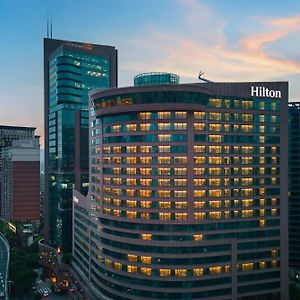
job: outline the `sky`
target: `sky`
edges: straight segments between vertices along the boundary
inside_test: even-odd
[[[37,127],[37,133],[43,137],[43,39],[46,35],[47,27],[47,17],[52,18],[53,28],[53,38],[86,42],[115,46],[118,50],[119,76],[119,86],[133,85],[133,76],[140,73],[155,71],[172,72],[180,76],[182,83],[196,82],[200,70],[206,74],[203,76],[213,81],[290,81],[290,101],[300,101],[300,0],[253,0],[249,1],[229,0],[88,0],[81,1],[77,0],[0,0],[0,124]]]

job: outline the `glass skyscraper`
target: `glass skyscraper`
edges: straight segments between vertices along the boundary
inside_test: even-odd
[[[136,77],[135,86],[93,92],[90,96],[92,102],[90,142],[91,151],[89,192],[87,198],[75,190],[73,198],[73,265],[97,299],[188,299],[239,299],[243,300],[274,299],[288,300],[287,187],[287,114],[288,84],[284,82],[222,83],[178,84],[177,77],[151,73]]]
[[[89,180],[88,167],[89,154],[88,145],[88,129],[89,125],[88,102],[88,94],[91,89],[117,87],[117,51],[114,47],[68,41],[57,40],[46,38],[44,42],[44,58],[45,120],[45,200],[46,234],[50,245],[60,247],[67,252],[71,250],[72,190],[75,187],[83,193],[87,192]]]

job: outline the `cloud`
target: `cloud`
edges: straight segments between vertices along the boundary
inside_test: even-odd
[[[277,51],[270,49],[283,38],[289,37],[293,34],[299,34],[300,16],[295,16],[287,18],[263,19],[255,26],[259,29],[259,33],[248,34],[233,42],[223,32],[227,21],[215,15],[211,9],[201,1],[191,0],[177,0],[184,14],[182,20],[189,20],[183,32],[179,30],[168,30],[155,27],[148,28],[144,36],[132,41],[135,49],[143,49],[140,62],[130,61],[120,66],[125,70],[140,72],[155,71],[163,71],[174,72],[186,81],[196,80],[199,70],[204,71],[206,76],[212,80],[219,81],[235,81],[286,80],[290,77],[300,76],[300,63],[291,59],[286,58]],[[199,17],[201,12],[205,12],[203,18]]]

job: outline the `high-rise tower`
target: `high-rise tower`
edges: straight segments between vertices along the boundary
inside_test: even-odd
[[[151,73],[136,77],[136,86],[91,92],[94,113],[91,117],[91,150],[89,195],[85,197],[74,190],[73,207],[73,265],[96,298],[150,300],[159,299],[256,299],[288,299],[287,190],[287,117],[288,84],[284,82],[263,82],[179,84],[176,76]],[[256,90],[269,91],[263,95],[251,93]]]
[[[62,247],[66,251],[71,250],[72,190],[75,187],[83,193],[87,191],[89,179],[88,168],[88,161],[89,157],[88,150],[88,94],[91,89],[117,87],[117,51],[115,47],[44,38],[44,92],[45,136],[45,201],[46,235],[50,245]]]

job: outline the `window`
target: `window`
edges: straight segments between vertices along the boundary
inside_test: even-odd
[[[166,276],[170,276],[171,274],[171,270],[169,269],[159,269],[160,276],[163,276],[161,277]]]
[[[138,115],[140,115],[140,119],[150,119],[151,117],[151,112],[142,112]]]
[[[214,266],[209,268],[209,272],[212,274],[220,274],[222,271],[222,267],[220,266]]]
[[[194,123],[194,129],[198,131],[202,131],[206,129],[205,128],[206,124],[204,123]]]
[[[141,262],[145,264],[151,264],[151,259],[153,259],[149,256],[141,256]]]
[[[140,271],[141,269],[141,274],[150,276],[152,273],[152,269],[150,268],[141,267]]]
[[[171,202],[159,202],[159,208],[171,208]]]
[[[203,235],[201,234],[194,234],[193,236],[194,240],[198,241],[203,240]]]
[[[197,119],[205,119],[205,112],[194,112],[194,118]]]
[[[175,276],[183,277],[187,276],[187,270],[185,269],[175,269]]]
[[[152,240],[152,234],[150,234],[146,233],[148,234],[144,233],[146,234],[141,234],[141,239],[144,240]]]
[[[149,123],[143,123],[145,124],[140,124],[140,130],[143,131],[150,131],[151,124]]]
[[[127,271],[130,273],[137,273],[137,267],[135,266],[128,265],[127,267]]]
[[[171,112],[158,112],[158,118],[161,119],[170,119],[171,115]]]
[[[137,256],[132,254],[128,254],[127,257],[128,257],[128,261],[133,262],[137,262]]]
[[[194,268],[193,270],[193,274],[194,276],[198,276],[199,278],[199,276],[203,276],[204,272],[204,269],[202,268]]]
[[[194,204],[194,208],[203,208],[205,205],[205,201],[195,201]]]
[[[175,213],[175,219],[178,220],[187,220],[188,216],[188,214],[186,213]]]
[[[171,218],[171,213],[159,213],[159,219],[162,220],[170,220]]]
[[[197,220],[202,220],[206,219],[206,213],[204,212],[195,212],[194,215],[194,219]]]

